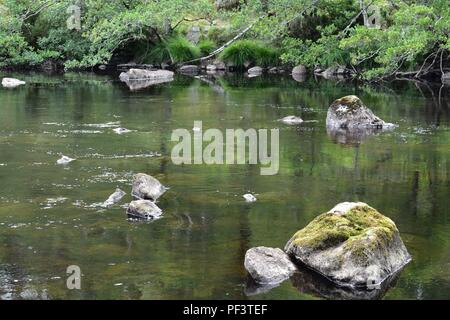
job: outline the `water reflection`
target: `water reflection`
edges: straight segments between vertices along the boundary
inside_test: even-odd
[[[172,82],[133,91],[113,77],[77,74],[49,77],[40,75],[17,75],[31,85],[12,91],[0,90],[0,165],[0,244],[0,269],[8,269],[0,293],[19,297],[24,288],[13,280],[31,278],[27,288],[34,288],[41,298],[44,288],[50,298],[123,298],[160,299],[253,298],[290,299],[333,296],[335,290],[321,285],[305,288],[308,278],[288,281],[268,291],[244,291],[246,276],[243,261],[248,248],[261,245],[281,248],[291,235],[311,221],[316,215],[343,201],[365,201],[395,221],[413,259],[387,292],[376,297],[388,298],[448,298],[450,279],[447,266],[450,262],[450,221],[448,215],[450,187],[450,119],[448,90],[420,85],[421,92],[414,83],[394,83],[386,88],[311,79],[299,83],[288,75],[245,78],[236,74],[208,75],[201,79],[185,76],[176,77]],[[176,128],[192,129],[194,120],[202,120],[205,128],[280,128],[280,172],[277,176],[261,177],[258,166],[247,165],[241,166],[174,166],[170,159],[172,130]],[[163,218],[150,224],[128,223],[122,205],[132,200],[126,196],[121,204],[101,212],[86,205],[103,201],[118,187],[129,193],[131,174],[144,171],[155,176],[171,189],[158,204],[164,211]],[[400,125],[395,131],[366,137],[362,134],[335,136],[327,134],[325,123],[328,107],[335,99],[349,94],[357,94],[378,116]],[[67,292],[64,280],[66,266],[78,263],[86,276],[82,292]],[[85,130],[87,124],[112,123],[133,131],[125,135],[116,135],[111,128],[96,129],[96,133]],[[285,126],[276,120],[294,114],[306,121],[298,127]],[[78,160],[63,169],[54,164],[62,153]],[[247,192],[256,193],[258,201],[250,205],[241,198]],[[63,202],[47,207],[48,199],[68,198]],[[131,155],[156,154],[148,158]],[[339,293],[337,297],[347,298],[349,293]],[[12,264],[20,271],[11,271]]]

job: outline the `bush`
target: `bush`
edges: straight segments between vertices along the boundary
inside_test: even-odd
[[[268,45],[262,42],[253,40],[240,40],[225,49],[222,53],[219,58],[224,61],[231,62],[236,66],[242,68],[246,63],[250,63],[257,64],[264,67],[272,65],[277,65],[279,62],[279,54],[277,50],[268,46]]]
[[[202,56],[205,56],[212,52],[216,47],[215,43],[212,40],[206,39],[199,41],[198,47],[200,50]]]

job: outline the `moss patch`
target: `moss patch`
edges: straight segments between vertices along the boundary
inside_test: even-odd
[[[338,213],[328,212],[320,215],[304,228],[296,233],[291,240],[291,244],[297,246],[315,250],[333,247],[345,242],[344,249],[351,249],[363,254],[361,250],[356,250],[361,244],[370,243],[382,246],[384,241],[390,241],[397,229],[393,221],[379,213],[377,210],[366,205],[361,205],[353,207],[344,213]],[[373,237],[379,237],[380,241],[374,243],[370,241],[364,241]]]
[[[354,95],[349,95],[336,100],[333,102],[332,107],[336,109],[337,108],[341,105],[344,105],[348,107],[353,110],[357,109],[362,107],[363,105],[362,101],[356,96]]]

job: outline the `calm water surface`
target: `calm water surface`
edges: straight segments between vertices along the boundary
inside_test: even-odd
[[[303,227],[316,216],[343,201],[365,201],[394,220],[413,259],[385,295],[384,299],[450,299],[450,133],[449,88],[440,88],[399,84],[378,88],[326,81],[318,82],[313,79],[300,83],[287,77],[246,79],[235,76],[224,77],[211,84],[181,75],[173,82],[133,92],[113,77],[88,74],[70,74],[55,76],[15,74],[29,84],[13,90],[0,89],[0,298],[72,299],[315,299],[324,297],[290,279],[272,290],[256,295],[246,287],[246,275],[243,263],[246,249],[261,245],[282,248],[294,232]],[[178,128],[192,129],[195,120],[203,120],[203,128],[280,128],[280,168],[278,176],[260,176],[260,165],[195,165],[175,166],[170,159],[172,130]],[[395,131],[344,144],[326,134],[325,123],[327,108],[334,99],[356,93],[380,118],[400,125]],[[158,201],[165,217],[152,223],[135,223],[127,221],[123,205],[130,201],[131,176],[143,171],[155,176],[171,189]],[[82,270],[82,290],[66,290],[66,267],[77,264]],[[118,206],[106,210],[98,207],[118,187],[129,193]],[[299,126],[285,126],[276,120],[287,115],[297,115],[309,121]],[[67,166],[56,165],[56,161],[62,154],[78,159]],[[248,192],[256,194],[259,201],[248,205],[241,196]],[[119,135],[112,130],[119,126],[131,129],[131,133]]]

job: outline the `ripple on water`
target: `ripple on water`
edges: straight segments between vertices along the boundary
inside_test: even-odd
[[[58,204],[60,204],[64,203],[67,199],[66,197],[58,197],[56,198],[48,198],[46,201],[46,202],[40,204],[42,209],[47,210],[45,209],[50,209],[54,207]]]

